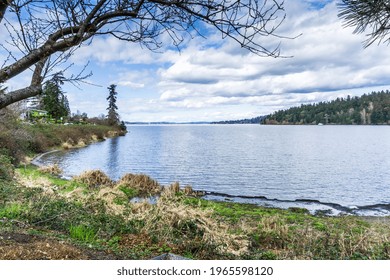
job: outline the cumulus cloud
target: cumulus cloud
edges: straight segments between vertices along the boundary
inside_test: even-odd
[[[143,88],[145,85],[142,83],[138,83],[130,81],[120,81],[119,80],[118,85],[132,88]]]
[[[335,1],[296,1],[287,3],[287,19],[283,26],[283,33],[292,35],[302,33],[298,38],[284,41],[282,51],[287,56],[293,57],[276,59],[260,57],[244,52],[236,45],[228,41],[217,47],[204,48],[200,45],[190,45],[177,56],[170,67],[160,68],[158,88],[160,92],[160,101],[170,107],[188,109],[214,108],[220,111],[225,106],[227,115],[232,106],[241,106],[245,110],[247,104],[255,112],[298,105],[303,103],[327,100],[348,94],[363,94],[366,89],[390,84],[390,56],[385,46],[374,46],[364,50],[361,43],[365,37],[352,34],[352,29],[342,28],[342,22],[338,19]],[[255,105],[263,109],[256,110]]]
[[[93,66],[94,76],[90,78],[92,83],[101,85],[101,88],[85,89],[83,95],[72,90],[68,91],[72,101],[71,105],[94,116],[102,112],[87,111],[98,108],[104,111],[105,107],[106,88],[111,82],[119,85],[120,114],[125,120],[152,121],[180,121],[217,120],[253,117],[308,102],[317,102],[347,95],[361,94],[390,85],[390,53],[387,45],[374,45],[367,49],[363,48],[364,35],[354,35],[351,28],[343,28],[341,20],[337,16],[336,0],[301,0],[285,2],[287,16],[278,33],[290,38],[302,34],[296,38],[281,40],[275,37],[259,38],[263,44],[271,46],[280,41],[282,53],[286,58],[272,58],[260,57],[243,50],[237,43],[230,40],[221,41],[221,35],[208,30],[207,40],[198,36],[191,40],[186,40],[180,52],[169,47],[154,53],[138,45],[121,41],[111,37],[95,37],[90,45],[79,48],[71,60],[78,65],[83,65],[89,60]],[[86,100],[92,96],[99,96],[102,106],[92,106]],[[169,38],[162,38],[164,42],[168,42]],[[13,87],[12,80],[9,85]]]
[[[102,63],[119,62],[127,64],[146,63],[151,63],[154,61],[153,56],[154,54],[141,46],[141,45],[124,41],[119,40],[111,36],[105,37],[98,37],[94,38],[90,44],[82,46],[75,54],[71,59],[76,63],[84,63],[89,60],[93,60]]]

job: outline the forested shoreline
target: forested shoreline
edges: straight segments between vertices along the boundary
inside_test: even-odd
[[[382,124],[390,124],[390,90],[374,92],[369,94],[365,94],[360,97],[352,97],[348,95],[347,98],[338,98],[334,100],[326,102],[321,102],[314,104],[308,104],[290,108],[285,110],[280,110],[264,117],[261,122],[261,124],[318,124],[328,124],[349,125],[353,124],[358,125],[369,125],[373,124],[377,125]]]

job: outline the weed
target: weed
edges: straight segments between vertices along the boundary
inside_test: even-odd
[[[107,245],[108,243],[108,246],[115,248],[117,248],[118,247],[121,240],[121,237],[119,236],[113,236],[112,238],[108,240]]]
[[[18,203],[12,203],[8,204],[4,205],[6,206],[0,207],[0,218],[14,219],[18,219],[26,209],[26,207]]]
[[[171,249],[167,244],[163,243],[165,244],[162,244],[160,248],[158,250],[159,253],[168,253],[172,251],[172,247]]]
[[[96,237],[96,232],[91,228],[84,225],[75,225],[77,226],[71,225],[69,229],[69,233],[71,238],[88,243],[91,243],[95,241]]]
[[[139,194],[139,190],[136,189],[128,186],[129,185],[119,185],[118,188],[121,191],[126,195],[128,199],[131,199],[138,196]]]
[[[127,202],[129,202],[127,198],[120,197],[116,196],[118,197],[114,197],[113,202],[114,204],[119,205],[125,205],[129,203]]]

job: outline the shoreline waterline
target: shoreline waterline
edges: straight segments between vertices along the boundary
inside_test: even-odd
[[[358,128],[354,127],[340,128],[321,129],[307,127],[237,126],[213,126],[209,125],[195,126],[177,125],[179,126],[131,126],[131,132],[126,137],[109,139],[81,149],[72,149],[48,154],[41,157],[43,164],[53,164],[58,163],[65,172],[65,177],[69,178],[87,170],[101,170],[115,181],[127,173],[148,175],[164,185],[177,181],[182,185],[190,185],[196,190],[210,193],[204,198],[225,201],[234,201],[284,209],[292,207],[303,207],[314,213],[318,210],[321,213],[329,212],[333,215],[385,216],[390,215],[389,194],[386,188],[389,176],[382,172],[387,163],[386,143],[382,143],[379,150],[369,148],[378,144],[370,134],[371,128]],[[375,128],[375,135],[380,134],[382,138],[387,135],[384,130]],[[360,144],[356,147],[350,145],[351,140]],[[342,134],[334,136],[333,132]],[[365,145],[368,140],[371,145]]]
[[[382,204],[347,206],[335,203],[319,201],[319,200],[299,198],[294,200],[281,199],[275,198],[269,198],[265,196],[261,196],[235,195],[201,189],[195,189],[192,191],[199,193],[203,193],[202,198],[206,200],[231,202],[245,204],[251,204],[263,207],[289,210],[289,208],[300,208],[308,210],[310,214],[315,215],[336,216],[345,215],[349,215],[361,217],[385,217],[390,216],[390,204]],[[36,155],[30,163],[36,166],[39,167],[45,166],[45,161],[41,161],[43,157],[55,153],[61,153],[65,150],[55,150]],[[68,174],[63,174],[59,178],[70,180],[74,177]],[[150,201],[155,201],[155,199],[151,199]],[[144,198],[140,198],[141,201]]]

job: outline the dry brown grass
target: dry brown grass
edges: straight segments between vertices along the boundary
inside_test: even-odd
[[[63,173],[62,169],[57,165],[59,164],[54,164],[52,165],[42,166],[38,168],[39,171],[43,173],[49,174],[57,176],[61,175]]]
[[[101,200],[105,201],[107,209],[110,214],[120,215],[123,214],[126,208],[126,204],[128,204],[129,203],[127,198],[125,194],[117,188],[106,187],[102,187],[99,191],[96,197]]]
[[[44,177],[25,176],[21,176],[17,171],[15,177],[15,178],[21,186],[28,188],[38,188],[42,189],[44,194],[51,195],[55,193],[55,187],[49,179]]]
[[[89,187],[92,188],[98,188],[104,186],[112,186],[113,182],[105,173],[100,170],[90,170],[92,171],[87,171],[78,176],[74,176],[76,177],[72,178],[78,182],[85,184]]]
[[[148,176],[143,174],[131,174],[129,173],[125,175],[117,182],[117,186],[121,186],[131,188],[137,190],[140,196],[151,195],[155,195],[160,193],[162,189],[162,188],[159,183]]]
[[[84,259],[88,259],[87,255],[77,248],[62,241],[58,241],[40,238],[18,233],[4,233],[0,235],[0,259],[5,260],[54,260],[69,259],[73,260]]]
[[[226,223],[216,220],[213,216],[213,210],[204,210],[180,203],[179,199],[175,199],[176,184],[172,184],[170,188],[165,188],[161,196],[156,205],[152,205],[145,203],[134,205],[133,210],[134,216],[145,222],[144,230],[150,235],[157,237],[159,241],[170,242],[176,238],[188,244],[197,242],[204,247],[215,248],[216,252],[238,255],[245,253],[248,249],[249,241],[245,236],[231,233],[229,233],[229,227]]]
[[[70,149],[74,147],[72,144],[67,141],[68,142],[62,143],[61,147],[65,150],[66,150]]]
[[[107,136],[110,138],[114,137],[119,136],[119,133],[120,132],[111,130],[107,132]]]
[[[175,182],[173,183],[167,187],[164,188],[164,190],[167,194],[167,191],[171,193],[172,195],[177,194],[181,192],[185,195],[187,196],[200,197],[204,195],[205,194],[201,191],[196,191],[189,185],[187,185],[183,188],[181,188],[179,182]]]
[[[79,139],[77,143],[77,147],[79,148],[84,147],[88,144],[88,143],[89,142],[84,139]]]

